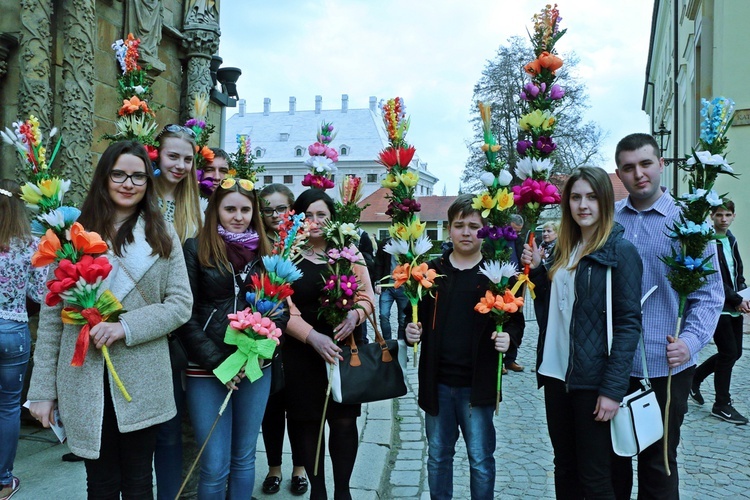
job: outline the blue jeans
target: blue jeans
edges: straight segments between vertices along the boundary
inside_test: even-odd
[[[174,500],[182,484],[183,449],[182,444],[182,422],[185,405],[185,392],[182,386],[182,371],[172,371],[173,385],[177,414],[170,420],[158,425],[154,463],[157,486],[157,500]]]
[[[20,401],[24,383],[24,378],[30,354],[31,339],[27,323],[4,319],[0,319],[0,444],[0,487],[10,485],[13,477],[12,473],[20,432]]]
[[[252,493],[254,486],[256,445],[270,390],[271,375],[270,368],[265,368],[261,378],[252,383],[245,378],[238,385],[239,389],[233,392],[226,409],[219,421],[201,457],[198,497],[202,500],[220,499],[224,500],[247,499]],[[187,405],[199,447],[203,444],[218,414],[219,409],[229,390],[217,378],[187,377]]]
[[[425,421],[428,444],[428,483],[432,500],[451,499],[453,495],[453,459],[460,428],[466,444],[470,467],[470,490],[472,499],[481,500],[494,498],[494,487],[496,475],[494,453],[496,445],[496,434],[492,418],[494,408],[490,406],[470,407],[471,387],[451,387],[438,383],[438,397],[439,411],[437,417],[425,413]]]
[[[405,335],[404,331],[406,323],[406,315],[405,310],[409,303],[409,301],[403,290],[390,287],[382,287],[379,302],[379,317],[382,333],[384,339],[392,339],[392,330],[390,320],[391,309],[394,302],[396,302],[397,306],[398,329],[397,334],[397,339],[404,339]]]

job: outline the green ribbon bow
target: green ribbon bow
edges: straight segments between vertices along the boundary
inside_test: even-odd
[[[244,365],[246,376],[251,383],[262,377],[262,372],[259,366],[258,359],[271,359],[277,345],[276,341],[251,332],[238,331],[229,326],[225,334],[224,343],[231,345],[236,345],[238,349],[216,368],[212,371],[220,381],[225,384],[238,374]]]

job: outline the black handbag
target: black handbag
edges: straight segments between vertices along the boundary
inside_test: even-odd
[[[188,366],[188,358],[186,350],[180,338],[173,332],[168,335],[168,342],[171,366],[173,371],[178,371],[185,370]]]
[[[375,332],[375,342],[356,346],[353,335],[348,336],[348,344],[342,347],[341,355],[344,359],[335,364],[328,372],[331,382],[331,393],[334,401],[346,404],[356,404],[384,400],[402,396],[408,392],[404,379],[406,360],[405,348],[400,350],[398,340],[384,340],[377,326],[374,315],[367,315]]]

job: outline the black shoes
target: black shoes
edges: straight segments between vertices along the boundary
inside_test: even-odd
[[[748,423],[748,419],[742,415],[730,404],[720,405],[714,404],[711,413],[711,415],[737,425],[744,425]]]
[[[282,479],[281,477],[273,476],[267,476],[263,482],[262,489],[263,493],[268,494],[274,494],[280,492],[280,486]]]
[[[689,392],[690,397],[694,400],[697,404],[702,405],[705,403],[704,399],[700,391],[700,385],[693,384]]]
[[[304,476],[292,476],[290,489],[292,494],[297,496],[305,494],[308,490],[308,479]]]

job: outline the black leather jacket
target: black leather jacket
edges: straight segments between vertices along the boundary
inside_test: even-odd
[[[570,328],[570,354],[565,383],[568,391],[579,389],[597,390],[599,394],[619,402],[627,394],[634,353],[639,341],[642,325],[640,301],[643,266],[641,259],[634,245],[624,238],[624,228],[616,222],[606,244],[598,250],[582,258],[578,265],[575,276],[575,298]],[[529,273],[536,286],[537,306],[545,311],[549,311],[550,283],[545,266],[540,266]],[[612,267],[613,337],[611,352],[607,356],[606,281],[607,267]],[[537,317],[539,324],[539,340],[537,350],[537,371],[542,361],[549,317],[545,314]],[[544,380],[537,374],[539,387]]]
[[[187,351],[189,360],[194,362],[206,370],[212,370],[218,366],[237,349],[234,345],[225,344],[223,339],[229,322],[227,315],[248,307],[245,297],[252,275],[261,273],[260,259],[250,262],[244,271],[248,272],[243,281],[240,275],[235,276],[221,267],[202,267],[198,260],[197,249],[198,241],[196,237],[186,241],[183,247],[187,269],[194,300],[191,319],[177,332]],[[281,318],[274,320],[276,326],[284,330],[289,317],[286,309]]]
[[[742,260],[740,256],[736,239],[730,231],[727,231],[727,235],[731,248],[733,259],[735,279],[733,281],[731,277],[721,241],[717,239],[717,251],[722,279],[724,285],[725,301],[723,309],[724,312],[736,312],[743,299],[738,292],[747,288],[743,272],[744,272]]]

